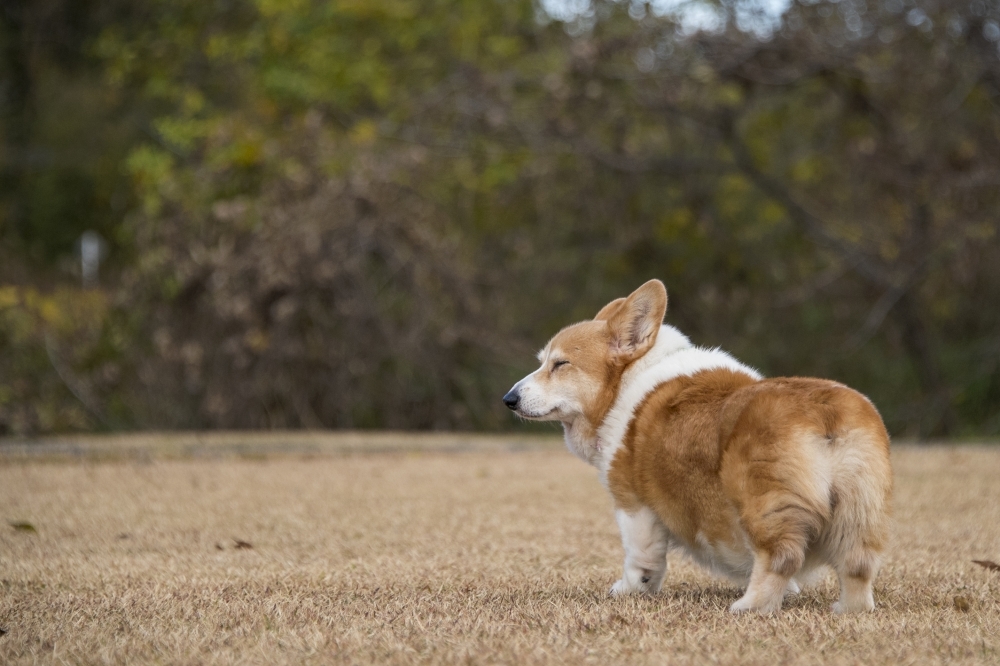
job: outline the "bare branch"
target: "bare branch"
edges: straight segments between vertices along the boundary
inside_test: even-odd
[[[867,281],[883,287],[893,287],[895,283],[892,273],[883,265],[865,254],[849,243],[829,232],[827,226],[819,217],[808,210],[794,198],[787,187],[778,180],[761,171],[755,164],[748,148],[739,136],[732,117],[727,117],[721,125],[722,132],[733,153],[735,163],[743,174],[747,176],[762,192],[779,203],[785,208],[793,222],[797,224],[804,233],[815,242],[834,251],[861,277]]]

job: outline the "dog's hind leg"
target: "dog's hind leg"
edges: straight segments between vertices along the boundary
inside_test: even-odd
[[[883,433],[859,429],[847,433],[839,439],[836,461],[837,476],[831,493],[833,509],[828,531],[823,536],[823,547],[840,580],[840,599],[832,606],[835,613],[871,611],[875,609],[872,586],[888,537],[889,519],[889,500],[891,495],[892,477],[888,456],[888,443]]]
[[[616,520],[619,526],[625,551],[624,569],[622,578],[614,584],[610,592],[614,596],[636,592],[653,593],[660,591],[667,569],[666,554],[668,549],[670,536],[667,529],[651,509],[643,506],[634,511],[616,510]]]
[[[875,498],[875,508],[864,506],[865,495],[854,488],[854,493],[850,500],[844,500],[835,510],[831,528],[824,540],[829,556],[830,563],[835,567],[840,583],[840,599],[832,606],[835,613],[870,611],[875,609],[872,585],[880,560],[880,556],[886,537],[886,513],[883,505],[876,501],[882,499],[877,491],[867,493],[869,499]]]
[[[798,589],[793,578],[801,569],[805,561],[805,552],[810,534],[815,532],[813,525],[821,519],[789,493],[776,493],[772,498],[762,498],[765,510],[744,515],[744,522],[754,546],[755,560],[750,582],[744,596],[731,606],[731,612],[755,611],[763,613],[773,613],[779,611],[786,592]]]
[[[851,566],[839,566],[837,572],[840,584],[840,599],[834,603],[832,608],[835,613],[842,613],[872,611],[875,607],[872,586],[877,558],[873,553],[862,553]]]
[[[775,613],[781,609],[783,599],[791,581],[791,576],[774,570],[772,564],[772,557],[765,552],[758,552],[755,556],[754,567],[748,587],[744,595],[730,606],[730,611],[734,613],[749,611],[756,611],[762,613]]]

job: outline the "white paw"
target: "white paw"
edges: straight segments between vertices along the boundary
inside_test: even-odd
[[[728,610],[732,613],[737,614],[750,611],[754,609],[750,601],[745,596],[732,604]]]
[[[780,612],[781,607],[781,600],[773,601],[763,604],[756,604],[749,600],[746,596],[733,603],[729,609],[730,612],[736,614],[747,612],[757,612],[763,614],[768,614]]]
[[[787,594],[798,594],[802,591],[799,585],[795,580],[790,580],[787,586],[786,591]]]
[[[852,607],[846,604],[842,601],[838,601],[832,604],[831,609],[835,614],[842,614],[856,612],[869,612],[874,610],[874,602],[865,602],[861,605],[856,607]]]

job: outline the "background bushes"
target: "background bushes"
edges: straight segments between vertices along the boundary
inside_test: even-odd
[[[49,2],[5,4],[0,243],[0,431],[32,434],[75,429],[353,427],[493,429],[511,424],[498,397],[532,366],[532,352],[563,324],[585,317],[652,276],[666,281],[670,295],[668,318],[702,344],[723,346],[770,374],[816,374],[849,382],[875,398],[893,433],[916,436],[1000,433],[1000,262],[996,215],[1000,207],[1000,15],[990,2],[793,2],[782,16],[752,13],[754,2],[704,3],[716,22],[710,31],[641,3],[600,2],[556,22],[536,3],[449,0],[353,2]],[[85,228],[100,231],[111,247],[99,288],[81,290],[73,244]]]

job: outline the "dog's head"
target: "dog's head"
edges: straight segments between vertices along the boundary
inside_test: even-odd
[[[619,298],[602,308],[594,319],[569,326],[555,335],[538,355],[542,366],[521,380],[504,396],[503,401],[513,412],[526,419],[544,421],[560,421],[569,426],[582,417],[596,427],[611,407],[622,374],[629,365],[643,356],[653,347],[666,311],[667,295],[664,285],[658,280],[650,280],[626,298]]]

